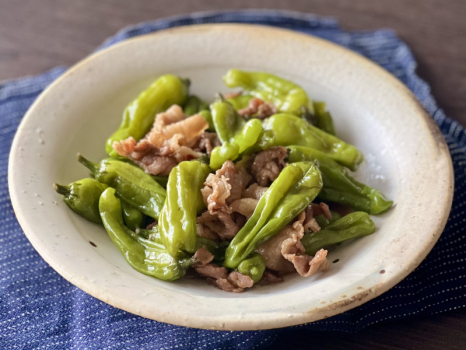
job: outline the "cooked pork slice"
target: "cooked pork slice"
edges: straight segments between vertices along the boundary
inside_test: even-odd
[[[193,266],[196,271],[197,272],[202,275],[216,279],[227,279],[228,277],[228,273],[226,269],[227,268],[217,266],[217,265],[209,263],[210,264],[205,265]]]
[[[143,139],[138,143],[131,137],[127,139],[119,142],[114,141],[113,147],[119,155],[128,158],[145,170],[148,174],[157,175],[168,176],[173,167],[178,164],[177,160],[173,157],[161,156],[158,149],[151,145],[148,141]]]
[[[242,215],[248,219],[252,216],[257,205],[258,201],[257,199],[249,198],[242,198],[234,201],[230,206],[231,211],[234,213],[238,213]]]
[[[312,208],[314,215],[315,216],[322,215],[322,214],[329,220],[331,220],[332,216],[331,212],[328,205],[322,202],[319,204],[315,203],[311,203]]]
[[[207,249],[206,246],[201,247],[203,248],[198,249],[195,253],[193,257],[197,262],[198,265],[206,265],[210,263],[214,258],[214,254],[213,256]]]
[[[326,258],[327,250],[321,250],[313,257],[306,255],[305,250],[301,242],[304,232],[304,227],[303,225],[306,221],[306,212],[302,211],[299,215],[296,221],[291,224],[286,226],[275,236],[263,243],[257,250],[265,259],[267,268],[282,273],[292,271],[294,268],[302,277],[309,277],[321,270],[328,268],[328,262]]]
[[[238,112],[241,116],[246,117],[252,117],[260,119],[264,119],[272,115],[277,113],[277,109],[275,105],[271,102],[264,102],[262,99],[254,97],[249,102],[247,107],[240,110]]]
[[[287,150],[283,147],[274,147],[272,148],[261,152],[257,154],[251,167],[251,172],[257,182],[261,186],[268,186],[277,178],[281,171],[286,165],[284,160],[287,156]]]
[[[219,236],[223,240],[230,240],[236,235],[239,230],[239,228],[232,218],[230,214],[220,211],[214,214],[211,214],[207,211],[197,218],[197,223],[207,227],[213,232]]]
[[[206,226],[198,223],[196,225],[196,235],[203,238],[210,239],[216,241],[220,240],[219,236],[216,234]]]
[[[264,285],[282,283],[284,279],[275,272],[266,268],[261,279],[257,284]]]
[[[188,146],[193,146],[193,142],[195,142],[197,137],[201,135],[208,127],[207,121],[199,114],[186,118],[180,106],[176,105],[172,105],[166,112],[160,113],[156,116],[154,124],[152,129],[145,137],[152,145],[158,148],[162,147],[164,142],[172,138],[176,134],[180,134],[184,136],[184,141],[183,145]]]
[[[242,197],[245,198],[251,198],[259,200],[262,196],[268,189],[268,187],[264,187],[260,186],[256,183],[255,183],[251,185],[243,192]]]
[[[254,282],[251,278],[252,277],[247,276],[235,271],[234,271],[230,273],[228,277],[228,281],[235,286],[241,288],[250,288],[253,286]]]

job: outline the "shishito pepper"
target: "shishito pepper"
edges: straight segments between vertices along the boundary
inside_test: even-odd
[[[190,95],[187,99],[185,104],[183,107],[183,111],[185,115],[190,116],[194,115],[198,113],[203,110],[208,110],[209,108],[209,104],[198,97],[194,95]]]
[[[263,125],[264,130],[273,132],[275,137],[267,139],[269,147],[278,146],[289,146],[294,145],[308,147],[320,151],[338,163],[354,171],[363,160],[363,155],[357,148],[311,125],[302,119],[291,114],[276,114],[264,120]]]
[[[116,195],[144,214],[155,219],[158,219],[164,203],[166,195],[166,190],[161,186],[149,175],[139,168],[129,163],[124,162],[112,159],[103,159],[99,164],[94,163],[79,155],[78,160],[90,170],[95,179],[116,189]]]
[[[266,264],[265,260],[261,255],[257,253],[253,253],[250,257],[242,261],[238,266],[238,271],[242,274],[251,277],[255,284],[261,279],[264,272],[266,268]]]
[[[196,246],[195,250],[201,249],[204,245],[210,253],[214,255],[216,261],[223,260],[224,258],[226,246],[228,245],[228,241],[218,242],[213,240],[198,236],[196,239]],[[158,226],[154,226],[151,230],[145,229],[139,229],[135,232],[142,237],[159,243],[163,245],[162,239],[159,230]]]
[[[326,216],[322,214],[315,217],[315,219],[317,222],[320,228],[323,229],[341,218],[341,216],[339,213],[332,211],[331,210],[331,214],[332,216],[330,220],[325,217]]]
[[[321,249],[327,249],[332,246],[343,242],[350,239],[369,235],[375,232],[375,225],[366,212],[354,212],[343,217],[321,230],[317,232],[306,233],[301,241],[306,250],[306,253],[313,256],[318,251]]]
[[[117,152],[113,148],[113,142],[126,139],[131,136],[136,140],[141,139],[150,129],[154,122],[156,114],[164,111],[174,104],[181,105],[185,103],[188,94],[189,80],[185,79],[181,79],[173,75],[166,74],[160,77],[127,106],[123,114],[123,119],[118,130],[106,141],[106,152],[111,156],[118,156]]]
[[[276,234],[312,202],[322,188],[322,179],[318,169],[312,162],[299,162],[291,164],[284,168],[278,177],[272,184],[259,201],[253,214],[231,242],[226,251],[224,265],[229,268],[235,268],[244,260],[261,244]]]
[[[94,179],[87,178],[71,183],[66,186],[60,185],[55,183],[53,186],[56,192],[64,196],[63,200],[72,210],[88,220],[97,223],[102,223],[100,216],[98,207],[99,199],[102,193],[108,186]]]
[[[218,137],[223,146],[216,147],[212,153],[210,165],[213,170],[219,169],[226,160],[234,160],[247,149],[255,144],[262,132],[262,122],[257,119],[252,119],[247,121],[239,115],[230,103],[222,99],[220,99],[211,105],[212,120]]]
[[[130,229],[134,231],[135,230],[142,227],[144,222],[144,217],[142,213],[141,212],[124,201],[122,201],[121,204],[122,208],[122,212],[125,225]]]
[[[329,134],[334,135],[336,135],[333,119],[330,114],[326,109],[326,104],[323,102],[315,102],[313,103],[314,109],[314,114],[316,118],[316,122],[315,126]]]
[[[246,96],[253,96],[263,100],[272,102],[281,113],[291,113],[297,115],[301,115],[301,107],[304,106],[314,113],[312,102],[307,95],[304,89],[294,83],[271,74],[262,72],[248,72],[235,69],[230,69],[223,78],[226,85],[231,88],[239,87],[243,89]],[[237,97],[238,102],[244,103],[247,97]]]
[[[168,179],[166,200],[159,219],[158,226],[162,241],[166,249],[172,256],[176,256],[179,250],[181,250],[191,253],[196,252],[196,221],[197,213],[201,211],[205,206],[202,198],[201,189],[206,178],[210,172],[210,168],[205,164],[195,161],[186,161],[180,163],[175,167],[171,171]]]
[[[387,210],[392,206],[393,202],[386,199],[384,195],[376,189],[372,188],[360,183],[348,174],[344,167],[340,165],[326,155],[313,149],[297,146],[288,146],[289,152],[288,161],[292,163],[295,162],[308,161],[317,162],[322,175],[323,183],[323,187],[318,197],[324,201],[334,202],[348,205],[357,210],[364,211],[374,215],[379,214]]]
[[[135,269],[141,273],[155,277],[162,280],[171,281],[178,279],[184,275],[191,262],[188,256],[182,252],[178,252],[176,257],[170,256],[162,244],[144,238],[127,228],[124,224],[122,214],[121,202],[115,195],[115,189],[109,188],[102,193],[100,198],[99,205],[100,214],[103,224],[113,243],[119,250],[129,264]]]

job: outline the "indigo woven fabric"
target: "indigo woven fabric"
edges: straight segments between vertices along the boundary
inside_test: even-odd
[[[149,22],[125,29],[106,41],[101,48],[135,36],[175,26],[203,23],[232,22],[251,23],[287,28],[321,37],[360,53],[390,71],[412,90],[440,128],[448,144],[454,164],[456,188],[452,211],[445,230],[436,246],[421,265],[403,281],[383,295],[357,308],[331,318],[309,324],[279,330],[235,332],[198,330],[165,324],[139,317],[115,308],[95,299],[66,281],[45,263],[29,243],[16,220],[10,201],[7,185],[7,167],[9,150],[17,127],[26,111],[40,93],[67,68],[59,67],[38,76],[0,83],[0,349],[259,349],[273,346],[274,340],[280,332],[293,332],[293,336],[305,339],[307,330],[354,332],[375,323],[423,315],[435,314],[466,307],[466,241],[464,231],[466,216],[466,193],[464,184],[466,164],[466,138],[464,129],[456,122],[447,118],[431,96],[429,86],[415,74],[416,63],[408,47],[390,30],[359,32],[342,31],[336,20],[295,13],[268,11],[243,11],[245,12],[202,13]]]

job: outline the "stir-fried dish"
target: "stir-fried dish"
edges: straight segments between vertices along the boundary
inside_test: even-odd
[[[200,278],[225,291],[240,292],[255,285],[281,282],[283,274],[296,273],[306,278],[329,268],[327,253],[343,242],[374,233],[375,226],[369,215],[384,213],[393,205],[382,193],[355,180],[347,170],[355,171],[364,158],[359,150],[337,137],[332,118],[324,103],[312,101],[300,86],[268,73],[231,70],[224,77],[225,84],[234,91],[217,97],[211,105],[189,93],[189,80],[170,75],[160,77],[125,108],[121,125],[106,142],[107,158],[95,163],[79,155],[78,160],[89,169],[92,176],[65,186],[53,184],[70,208],[85,218],[103,226],[116,247],[136,271],[170,282],[183,277]]]

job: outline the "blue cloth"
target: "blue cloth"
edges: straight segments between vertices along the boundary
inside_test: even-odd
[[[61,349],[150,349],[258,349],[271,346],[279,333],[293,332],[293,337],[305,339],[308,330],[326,330],[353,332],[376,323],[422,315],[436,314],[465,307],[466,275],[464,260],[466,256],[464,229],[466,201],[464,184],[466,164],[466,139],[464,129],[456,122],[446,117],[431,95],[429,86],[415,74],[416,63],[409,48],[390,30],[355,32],[342,31],[336,20],[288,12],[248,11],[239,12],[195,14],[145,23],[124,29],[105,42],[102,48],[131,37],[175,26],[199,23],[234,22],[262,24],[292,29],[324,38],[362,54],[391,72],[412,90],[440,128],[448,144],[454,162],[456,189],[452,211],[444,232],[439,241],[423,263],[401,283],[383,295],[357,308],[325,320],[280,330],[237,332],[207,331],[174,326],[145,319],[115,308],[95,299],[66,281],[44,262],[27,240],[15,218],[9,198],[7,184],[7,166],[9,150],[16,130],[24,114],[35,99],[47,86],[66,70],[62,66],[41,75],[0,83],[0,339],[0,349],[56,348]]]

